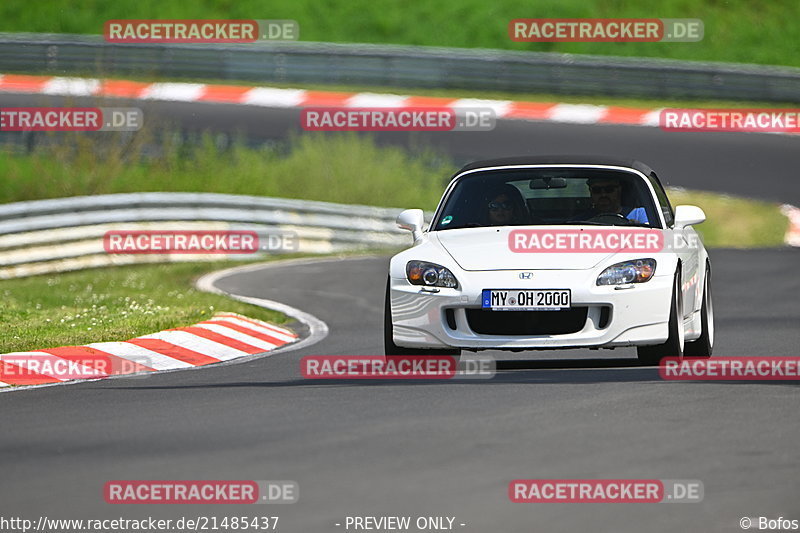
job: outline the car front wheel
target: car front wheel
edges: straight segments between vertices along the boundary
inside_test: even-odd
[[[701,335],[698,339],[686,343],[684,355],[688,357],[699,358],[709,358],[712,354],[714,339],[714,326],[713,303],[711,289],[711,270],[707,265],[706,269],[703,296],[701,308],[701,327],[702,331]]]
[[[661,344],[650,346],[641,346],[637,347],[637,353],[639,362],[645,365],[652,366],[658,365],[662,357],[682,357],[684,348],[683,307],[683,303],[680,268],[679,268],[675,275],[672,294],[670,315],[668,325],[669,335],[667,341]]]

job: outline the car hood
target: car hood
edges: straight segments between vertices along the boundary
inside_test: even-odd
[[[521,227],[499,227],[467,228],[430,232],[431,238],[436,239],[462,269],[469,271],[506,270],[584,270],[593,268],[617,253],[615,252],[605,252],[595,253],[591,252],[569,253],[562,252],[542,253],[525,253],[513,252],[509,247],[509,233]],[[536,226],[537,229],[545,229],[547,226]],[[555,226],[551,228],[563,229],[564,226]],[[574,230],[580,226],[571,226]]]

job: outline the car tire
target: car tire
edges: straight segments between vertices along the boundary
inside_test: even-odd
[[[393,340],[393,326],[391,314],[390,291],[390,280],[387,279],[384,310],[384,354],[387,356],[460,356],[461,350],[456,348],[446,349],[431,349],[411,348],[401,347],[396,345]]]
[[[708,265],[706,269],[701,310],[701,336],[697,339],[691,342],[687,342],[684,351],[684,356],[695,358],[708,358],[712,355],[714,339],[714,326],[713,303],[711,287],[711,271]]]
[[[683,314],[682,310],[683,304],[680,266],[675,274],[672,293],[670,314],[668,326],[669,334],[668,339],[663,344],[648,346],[641,346],[637,347],[637,354],[639,362],[644,365],[651,366],[658,366],[662,357],[682,357],[684,348]]]

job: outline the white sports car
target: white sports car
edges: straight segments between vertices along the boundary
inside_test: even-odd
[[[702,210],[694,206],[671,206],[656,173],[640,162],[591,157],[516,157],[472,163],[454,174],[427,229],[420,209],[404,210],[397,219],[398,226],[413,233],[414,246],[392,257],[386,293],[384,338],[386,355],[457,355],[463,350],[525,350],[635,346],[641,363],[656,365],[663,356],[711,356],[714,333],[710,259],[692,226],[706,220]]]

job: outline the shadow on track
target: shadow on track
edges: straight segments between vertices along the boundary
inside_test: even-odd
[[[268,388],[301,387],[327,388],[338,387],[431,386],[481,385],[485,386],[532,383],[543,384],[576,384],[649,382],[667,385],[671,383],[660,378],[657,367],[648,367],[639,365],[636,359],[626,358],[612,359],[599,359],[497,360],[497,374],[490,378],[398,379],[299,379],[299,364],[297,370],[297,375],[286,380],[274,381],[255,381],[215,382],[204,384],[192,384],[168,386],[152,385],[154,386],[141,385],[134,387],[111,387],[119,389],[150,389],[237,388],[260,387]]]
[[[296,375],[282,381],[244,381],[166,386],[155,385],[130,387],[124,386],[115,387],[108,382],[111,388],[120,389],[160,390],[246,388],[277,388],[296,387],[319,388],[356,387],[475,385],[489,386],[523,384],[557,384],[650,383],[655,386],[667,386],[679,384],[757,385],[786,386],[798,387],[799,381],[722,381],[698,380],[694,381],[664,380],[660,376],[658,367],[641,365],[635,358],[596,358],[592,359],[553,359],[525,360],[517,359],[496,361],[496,374],[490,378],[467,377],[432,379],[394,379],[390,378],[358,379],[311,379],[299,378],[299,364]]]

